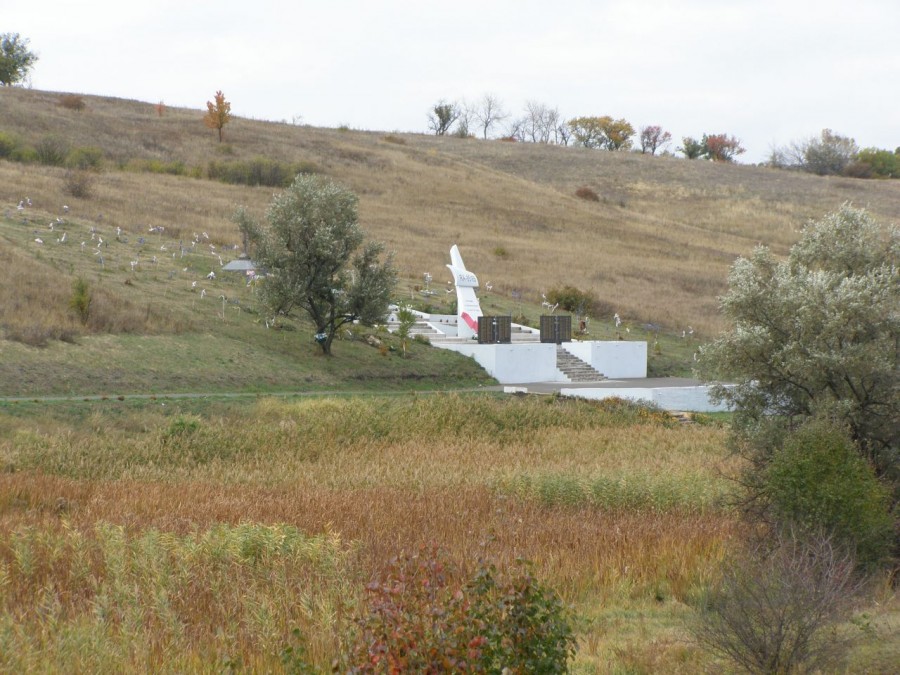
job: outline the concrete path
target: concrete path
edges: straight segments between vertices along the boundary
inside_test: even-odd
[[[656,388],[701,386],[703,382],[691,378],[669,377],[661,378],[640,378],[618,379],[607,379],[595,382],[580,382],[576,383],[562,382],[543,382],[508,385],[527,389],[529,393],[544,393],[549,394],[559,392],[561,388],[569,389],[632,388]]]

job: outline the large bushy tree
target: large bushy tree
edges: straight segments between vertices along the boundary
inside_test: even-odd
[[[326,355],[330,355],[332,342],[338,329],[346,323],[357,321],[370,325],[383,319],[396,281],[396,273],[390,256],[382,260],[383,244],[366,241],[357,219],[357,198],[351,191],[327,179],[313,175],[301,174],[284,192],[276,196],[268,210],[265,224],[254,223],[242,208],[235,215],[235,219],[250,244],[254,259],[269,272],[262,286],[263,299],[273,312],[288,315],[296,308],[306,313],[315,325],[317,341]]]
[[[846,428],[859,450],[873,465],[879,477],[893,488],[895,502],[900,492],[900,382],[898,356],[900,349],[900,232],[897,227],[880,224],[864,210],[847,205],[807,226],[785,260],[778,260],[768,248],[759,246],[749,258],[739,258],[730,272],[729,289],[720,304],[732,327],[701,351],[700,372],[707,379],[738,382],[734,388],[718,388],[718,395],[735,406],[734,428],[739,441],[757,467],[766,467],[784,432],[816,418],[827,418]]]
[[[577,117],[567,122],[576,143],[584,147],[597,148],[613,151],[630,149],[632,143],[631,139],[635,132],[631,124],[624,119],[614,119],[610,116]]]
[[[18,33],[2,33],[0,37],[0,85],[9,86],[19,83],[27,77],[28,73],[38,59],[37,55],[28,49],[29,39],[21,37]]]

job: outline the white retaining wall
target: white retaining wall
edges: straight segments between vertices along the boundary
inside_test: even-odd
[[[643,341],[573,341],[561,345],[567,351],[588,363],[596,370],[611,379],[624,378],[647,378],[647,343]]]
[[[556,368],[556,345],[545,343],[523,343],[503,344],[449,343],[435,342],[434,346],[455,351],[474,358],[487,372],[502,384],[514,384],[540,382],[568,382],[567,378]],[[599,372],[610,378],[645,378],[647,373],[647,342],[630,342],[618,341],[600,342],[563,342],[563,348],[589,363]]]
[[[503,384],[512,384],[542,382],[566,382],[567,380],[556,367],[556,345],[543,343],[497,344],[437,343],[433,346],[454,351],[473,358],[493,377]]]
[[[652,403],[666,410],[671,410],[697,412],[721,412],[729,409],[724,403],[714,404],[709,399],[709,386],[690,386],[686,387],[637,388],[561,388],[560,395],[585,398],[595,400],[613,397],[625,398],[637,401],[644,401]]]

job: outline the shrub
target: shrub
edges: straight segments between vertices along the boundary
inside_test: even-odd
[[[50,135],[42,138],[37,144],[35,148],[37,160],[42,164],[53,166],[63,166],[69,153],[69,148],[66,142],[58,136]]]
[[[196,416],[186,415],[177,415],[170,423],[164,434],[165,439],[173,439],[179,437],[186,437],[194,434],[201,429],[201,422]]]
[[[575,639],[567,617],[555,593],[538,584],[524,563],[514,576],[499,575],[494,566],[481,563],[472,579],[464,584],[458,577],[458,572],[436,548],[412,556],[402,555],[393,561],[382,578],[367,585],[368,612],[358,619],[360,631],[350,653],[350,673],[397,672],[467,672],[554,673],[565,672],[567,662],[575,650]]]
[[[871,165],[865,162],[853,161],[844,168],[841,175],[848,177],[864,179],[873,178],[874,175],[873,170]]]
[[[503,246],[496,246],[493,250],[493,254],[498,258],[503,259],[509,258],[509,251]]]
[[[82,110],[87,106],[82,96],[74,94],[66,94],[59,97],[58,105],[66,109],[77,111]]]
[[[866,177],[873,176],[888,178],[896,178],[900,177],[900,154],[887,150],[882,150],[875,148],[867,148],[860,151],[857,156],[857,161],[849,165],[845,171],[846,175],[854,175],[853,170],[856,166],[866,167],[868,174]]]
[[[401,145],[406,145],[406,140],[399,136],[392,134],[387,135],[382,138],[386,142]]]
[[[89,199],[93,194],[94,177],[87,170],[67,170],[63,179],[64,180],[63,191],[67,194],[80,199]]]
[[[129,161],[125,168],[131,171],[139,171],[159,174],[178,175],[194,175],[194,169],[189,169],[182,160],[174,160],[166,162],[156,159],[148,159],[146,160],[135,160]]]
[[[254,186],[284,187],[289,186],[298,173],[316,173],[315,167],[310,163],[290,164],[260,157],[251,160],[219,161],[210,161],[207,168],[207,175],[211,179],[231,184],[238,184]]]
[[[71,168],[80,169],[99,169],[103,156],[103,152],[101,148],[95,147],[79,147],[71,150],[68,154],[66,161],[66,165]]]
[[[547,301],[553,304],[558,303],[560,307],[567,311],[575,312],[581,314],[596,314],[595,310],[598,308],[598,300],[592,291],[583,291],[570,285],[567,285],[561,288],[551,289],[547,294]]]
[[[39,161],[38,154],[35,148],[27,146],[16,146],[11,152],[9,159],[15,161],[25,163],[34,163]]]
[[[599,202],[599,197],[595,191],[590,188],[586,186],[582,186],[575,191],[575,195],[580,198],[589,201]]]
[[[470,620],[482,634],[470,641],[470,647],[474,642],[481,649],[479,665],[484,672],[536,673],[566,673],[568,660],[575,655],[576,643],[572,629],[561,602],[554,592],[542,586],[532,575],[527,563],[518,560],[519,569],[514,577],[500,578],[495,567],[482,563],[467,588],[472,599]]]
[[[404,306],[399,309],[397,313],[397,319],[398,323],[396,331],[401,340],[402,350],[405,357],[406,354],[406,348],[411,329],[417,321],[417,317],[410,307]]]
[[[90,316],[90,310],[92,298],[90,290],[87,283],[84,279],[79,277],[73,282],[72,293],[69,302],[70,308],[74,310],[78,316],[82,324],[86,324]]]
[[[781,449],[775,452],[766,473],[764,491],[771,501],[774,518],[781,523],[791,523],[808,530],[822,530],[832,532],[839,543],[854,551],[861,567],[872,568],[884,562],[890,554],[893,530],[889,492],[877,479],[872,468],[860,454],[844,430],[824,421],[814,421],[787,436]]]
[[[13,154],[19,145],[18,139],[4,132],[0,132],[0,158],[11,158]]]
[[[701,610],[699,623],[694,626],[694,634],[700,644],[752,673],[780,673],[834,671],[849,644],[834,631],[828,629],[847,615],[862,585],[854,574],[854,560],[843,550],[826,537],[803,538],[789,532],[777,538],[774,547],[759,545],[745,557],[729,564],[720,583],[714,587]]]

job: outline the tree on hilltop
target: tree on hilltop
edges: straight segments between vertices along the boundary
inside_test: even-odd
[[[609,116],[587,116],[571,119],[567,124],[572,133],[576,143],[584,147],[604,149],[609,151],[626,150],[631,147],[631,137],[636,133],[631,124],[624,119],[614,119]]]
[[[482,98],[476,105],[474,112],[475,118],[481,127],[484,139],[487,139],[491,129],[509,116],[505,111],[499,98],[492,94],[485,94]]]
[[[776,149],[777,165],[789,168],[797,168],[807,172],[819,175],[840,175],[857,156],[859,149],[854,138],[838,134],[827,128],[822,130],[819,136],[793,142],[785,148]]]
[[[28,49],[29,39],[20,37],[19,33],[2,33],[0,37],[0,85],[11,86],[25,80],[30,70],[38,59],[37,55]]]
[[[442,99],[434,105],[428,115],[429,129],[434,131],[435,135],[443,136],[449,132],[452,126],[460,116],[461,112],[460,107],[455,103],[448,102]]]
[[[677,151],[683,153],[686,159],[692,160],[704,157],[705,149],[704,143],[692,137],[683,137],[682,142],[682,146],[678,147]]]
[[[225,125],[231,121],[231,103],[226,100],[223,92],[220,90],[215,93],[214,101],[208,101],[207,106],[208,110],[203,120],[206,127],[218,130],[218,140],[222,143],[223,137],[223,129]]]
[[[714,161],[727,162],[731,162],[736,155],[744,153],[746,149],[741,146],[740,142],[736,137],[725,134],[716,134],[708,135],[704,134],[702,142],[704,156]]]
[[[648,151],[651,155],[655,155],[656,151],[661,149],[671,142],[672,137],[670,132],[663,130],[661,126],[657,125],[650,125],[640,128],[640,135],[641,153],[645,155]]]

